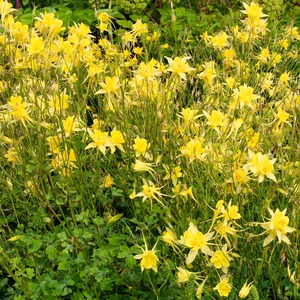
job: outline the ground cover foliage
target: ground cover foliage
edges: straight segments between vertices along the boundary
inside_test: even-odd
[[[221,30],[202,30],[198,36],[186,31],[170,44],[165,41],[165,32],[139,19],[121,30],[112,11],[98,11],[96,16],[99,35],[94,36],[88,24],[80,23],[64,28],[64,23],[52,13],[46,11],[35,18],[31,27],[17,20],[12,5],[0,0],[1,25],[0,114],[1,187],[0,214],[0,299],[101,299],[297,299],[299,295],[299,194],[300,149],[299,144],[300,117],[299,48],[300,34],[295,23],[269,27],[268,18],[257,3],[244,3],[234,22]],[[176,13],[170,23],[176,33]]]

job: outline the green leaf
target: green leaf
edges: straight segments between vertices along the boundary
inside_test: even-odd
[[[54,260],[57,256],[58,252],[55,246],[53,245],[51,245],[47,247],[45,251],[47,255],[50,260]]]
[[[36,166],[31,164],[29,164],[26,166],[26,170],[28,173],[32,173],[35,169],[36,171]]]
[[[33,21],[33,17],[32,13],[28,14],[25,14],[18,17],[17,20],[25,25],[31,25]]]
[[[71,261],[63,261],[59,263],[58,266],[58,270],[61,270],[66,271],[70,269],[72,264]]]
[[[117,257],[120,258],[124,258],[128,256],[128,252],[121,252],[119,253],[118,253]]]
[[[117,19],[126,19],[126,18],[123,14],[116,10],[111,11],[113,12],[108,12],[110,15]],[[104,11],[106,10],[101,10]]]
[[[70,278],[68,279],[67,279],[64,281],[65,285],[69,286],[73,286],[75,283],[75,281]]]
[[[60,232],[62,233],[58,233],[57,236],[62,243],[64,241],[67,240],[67,237],[65,232]]]
[[[91,300],[92,298],[91,294],[87,291],[85,289],[83,292],[82,290],[82,294],[86,297],[87,300]]]
[[[52,296],[59,296],[63,295],[64,287],[65,287],[64,284],[60,283],[56,283],[55,286],[55,290],[52,291]]]
[[[83,239],[91,239],[93,235],[92,233],[86,231],[85,233],[84,231],[84,234],[82,236]]]
[[[123,244],[120,248],[121,251],[124,252],[130,252],[130,250],[128,246],[124,245]]]
[[[114,238],[109,238],[108,240],[110,245],[117,246],[120,244],[120,240],[116,237],[112,237]]]
[[[89,25],[90,25],[97,20],[96,19],[93,9],[83,9],[79,10],[75,10],[73,14],[74,20],[77,23],[83,22],[88,24]]]
[[[115,196],[122,196],[123,192],[124,191],[120,189],[116,189],[115,187],[112,187],[112,194]]]
[[[75,261],[76,264],[84,264],[86,261],[85,257],[83,252],[80,252],[77,257]]]
[[[28,283],[28,287],[29,291],[33,293],[34,294],[38,293],[39,291],[40,293],[39,285],[37,283],[29,282]]]
[[[0,283],[0,291],[2,288],[3,287],[7,284],[8,280],[8,278],[5,278],[1,280]]]
[[[122,27],[125,28],[129,28],[127,29],[131,28],[131,27],[133,23],[132,21],[122,20],[116,20],[116,23]]]
[[[26,271],[28,278],[32,279],[35,275],[34,269],[32,268],[26,268]]]
[[[71,299],[81,300],[85,300],[85,299],[82,293],[78,292],[74,294],[73,293],[73,298]]]
[[[101,282],[103,279],[103,275],[100,271],[99,273],[95,275],[95,279],[97,282]]]
[[[72,289],[67,287],[64,287],[62,294],[62,296],[64,296],[72,293]]]
[[[93,223],[98,226],[103,225],[105,223],[104,219],[98,216],[98,217],[93,218]]]
[[[45,12],[50,13],[54,13],[55,15],[56,11],[53,7],[45,7],[38,9],[37,12],[38,17],[40,14],[44,14]]]
[[[132,254],[130,254],[126,257],[125,261],[126,265],[131,268],[135,266],[137,262],[136,261],[136,260]]]
[[[68,7],[64,6],[58,6],[57,9],[59,12],[70,13],[72,14],[72,10]]]
[[[126,246],[121,246],[120,249],[120,251],[117,256],[119,258],[123,258],[127,257],[130,253],[130,248],[129,250],[128,246],[124,245]]]
[[[43,244],[41,240],[32,240],[31,242],[32,246],[29,248],[29,253],[32,253],[38,250],[42,245]]]
[[[141,19],[141,16],[138,14],[132,14],[128,17],[131,17],[129,18],[135,22],[138,20],[136,19]]]

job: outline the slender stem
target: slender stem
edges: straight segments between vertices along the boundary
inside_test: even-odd
[[[149,280],[152,287],[152,289],[155,294],[157,300],[159,300],[158,294],[156,290],[152,281],[152,279],[149,273],[149,270],[146,270],[147,275]]]

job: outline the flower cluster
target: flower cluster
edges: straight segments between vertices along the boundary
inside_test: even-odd
[[[0,209],[5,218],[17,212],[9,199],[20,199],[25,203],[36,203],[45,216],[63,224],[63,217],[69,218],[79,229],[91,220],[80,217],[79,212],[111,217],[107,222],[110,232],[129,232],[133,237],[123,255],[108,251],[113,258],[123,259],[126,254],[126,264],[117,265],[116,272],[137,279],[136,272],[145,271],[151,280],[156,273],[163,272],[158,285],[164,286],[168,280],[175,282],[185,294],[192,293],[200,300],[203,293],[211,297],[230,297],[236,289],[240,298],[246,298],[264,274],[264,261],[272,262],[268,254],[277,255],[276,251],[268,251],[272,247],[296,247],[299,236],[296,229],[299,192],[299,111],[300,99],[297,67],[290,67],[299,63],[298,47],[300,36],[297,27],[290,25],[274,39],[267,27],[267,17],[257,3],[243,4],[241,24],[213,34],[203,32],[196,53],[171,54],[168,45],[159,45],[161,34],[139,19],[127,30],[115,32],[115,20],[109,11],[97,11],[99,38],[94,37],[89,26],[82,23],[67,27],[52,13],[45,12],[36,17],[31,27],[23,24],[14,17],[11,3],[0,0],[0,48],[1,52],[0,83],[0,148],[2,156],[4,194]],[[102,245],[102,219],[93,218],[95,230],[94,240],[81,246],[74,236],[70,248],[78,247],[78,252]],[[288,265],[298,260],[291,251],[280,258]],[[292,284],[297,284],[298,269],[292,272],[288,268],[287,276]],[[120,218],[123,222],[121,226],[113,226]],[[281,268],[278,258],[275,267]],[[117,242],[107,237],[112,244]]]

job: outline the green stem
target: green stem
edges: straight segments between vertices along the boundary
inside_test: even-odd
[[[146,270],[146,273],[150,282],[152,289],[155,295],[157,300],[159,300],[159,297],[155,287],[154,286],[152,279],[149,273],[149,270]]]

